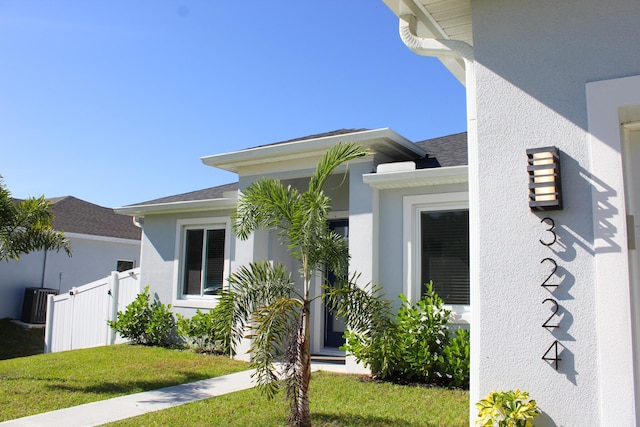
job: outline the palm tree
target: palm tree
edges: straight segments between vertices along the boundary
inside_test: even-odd
[[[63,232],[54,230],[51,223],[53,218],[50,202],[42,196],[38,198],[30,198],[19,202],[13,200],[10,193],[2,181],[2,177],[0,175],[0,261],[13,259],[19,261],[20,255],[39,250],[53,250],[58,251],[63,250],[71,257],[70,244]]]
[[[298,261],[302,289],[296,287],[291,275],[280,263],[273,264],[267,261],[255,262],[240,268],[229,277],[230,291],[233,295],[233,320],[234,344],[238,341],[247,327],[251,332],[251,362],[256,371],[258,386],[271,398],[279,388],[278,378],[283,380],[291,406],[289,423],[298,426],[310,426],[309,385],[311,375],[310,342],[310,308],[314,298],[325,298],[329,306],[345,317],[348,325],[363,328],[363,322],[370,318],[365,312],[372,305],[371,294],[356,286],[356,275],[347,281],[349,258],[347,241],[329,228],[328,215],[331,210],[331,200],[323,191],[324,182],[341,164],[369,154],[363,147],[352,143],[341,143],[329,149],[321,159],[309,182],[308,190],[302,193],[290,186],[285,186],[278,179],[263,178],[249,185],[241,195],[233,222],[233,230],[240,239],[247,239],[252,232],[260,228],[272,230],[287,247],[290,255]],[[311,298],[312,279],[320,273],[326,280],[326,271],[332,271],[343,283],[341,287],[325,287],[325,294]]]

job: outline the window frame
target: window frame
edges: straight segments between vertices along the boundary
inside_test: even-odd
[[[410,302],[415,303],[420,298],[422,286],[421,279],[421,224],[420,220],[422,212],[451,211],[469,210],[469,192],[453,192],[449,193],[443,193],[403,196],[403,282],[404,294]],[[469,324],[471,319],[470,305],[456,304],[445,304],[446,308],[452,311],[451,324]]]
[[[184,294],[184,280],[186,261],[186,243],[188,230],[224,230],[225,234],[224,251],[223,276],[223,289],[228,287],[228,278],[230,274],[230,259],[231,223],[230,219],[226,218],[201,218],[199,219],[185,219],[177,221],[176,232],[176,243],[174,277],[172,285],[173,287],[173,306],[192,308],[213,308],[219,299],[219,295],[196,295]]]

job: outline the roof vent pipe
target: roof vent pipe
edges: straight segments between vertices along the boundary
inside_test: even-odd
[[[422,38],[417,36],[417,18],[413,15],[410,14],[406,15],[401,15],[399,21],[399,30],[401,39],[408,48],[415,53],[422,56],[449,57],[461,58],[467,61],[473,62],[474,58],[473,47],[467,43],[459,40]]]

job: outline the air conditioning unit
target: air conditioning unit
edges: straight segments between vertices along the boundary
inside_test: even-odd
[[[25,289],[22,312],[21,321],[30,324],[44,324],[46,321],[47,298],[49,294],[58,295],[58,290],[56,289],[31,287]]]

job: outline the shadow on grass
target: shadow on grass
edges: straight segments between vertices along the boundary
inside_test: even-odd
[[[320,427],[340,427],[344,426],[361,427],[369,427],[373,426],[380,427],[440,427],[444,424],[418,422],[411,422],[388,418],[384,417],[372,416],[353,415],[347,414],[341,415],[313,412],[312,415],[313,424]]]
[[[154,391],[154,395],[144,403],[182,403],[212,397],[206,390],[216,389],[215,380],[197,373],[182,372],[180,376],[177,376],[171,379],[154,381],[133,381],[111,382],[102,382],[92,385],[76,386],[68,384],[54,384],[47,386],[50,390],[73,393],[81,393],[114,396],[150,391]]]
[[[0,360],[5,360],[9,359],[34,355],[43,354],[44,348],[44,328],[38,328],[28,329],[14,323],[13,324],[9,318],[0,319]]]

